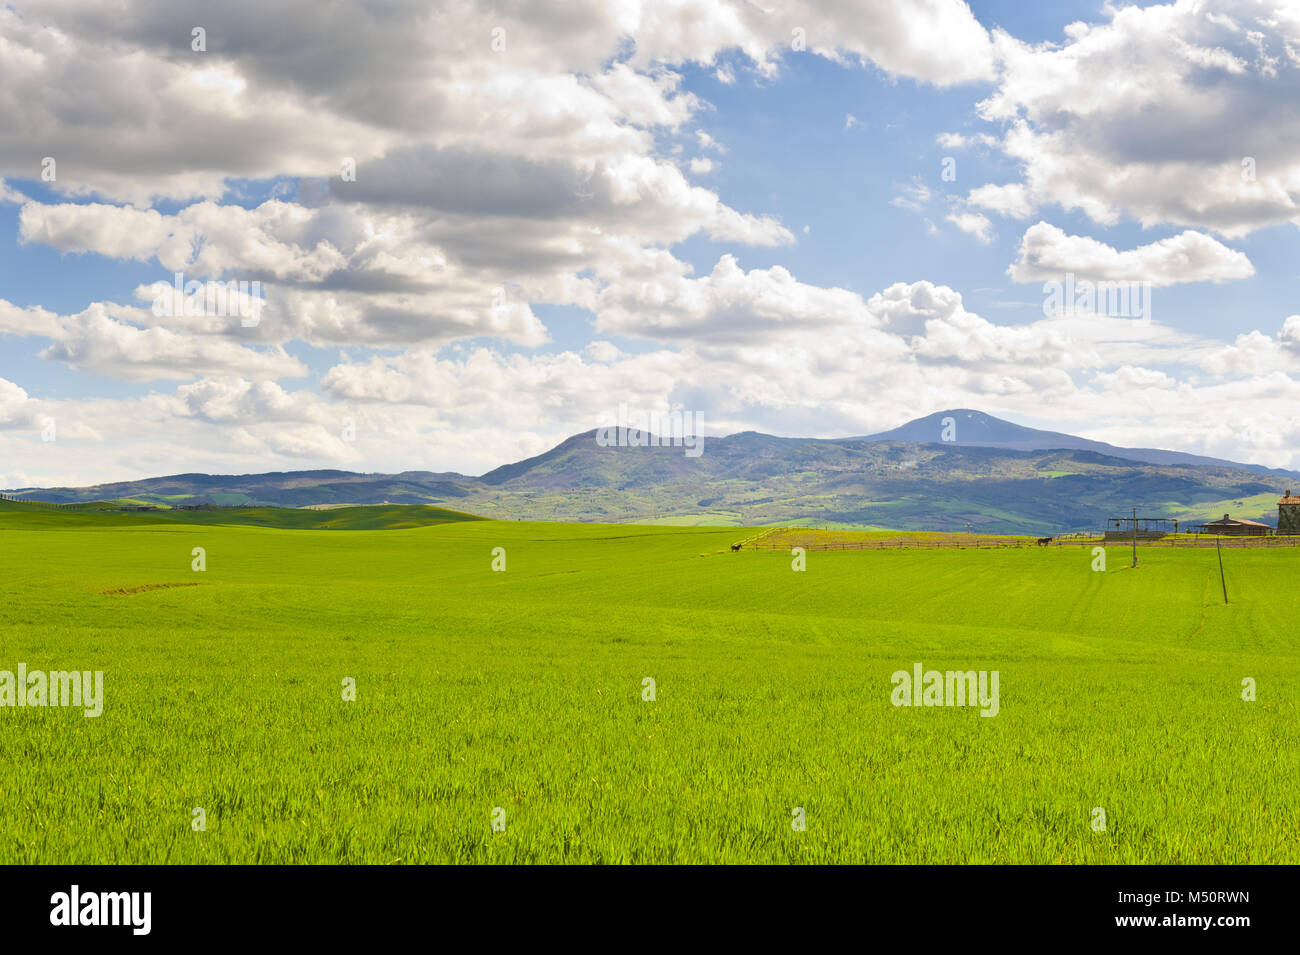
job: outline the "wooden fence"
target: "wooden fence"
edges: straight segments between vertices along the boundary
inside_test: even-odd
[[[787,551],[796,546],[808,551],[941,549],[987,549],[1053,547],[1103,547],[1120,548],[1131,546],[1131,542],[1112,540],[1108,541],[1101,537],[1071,537],[1055,538],[1048,544],[1040,545],[1034,538],[962,538],[918,539],[898,538],[821,541],[794,537],[777,537],[773,533],[741,542],[740,550],[758,550]],[[1300,536],[1260,537],[1225,537],[1218,538],[1218,545],[1230,549],[1252,548],[1300,547]],[[1138,538],[1138,547],[1216,547],[1216,539],[1212,536],[1202,536],[1195,538],[1168,539],[1156,540]]]

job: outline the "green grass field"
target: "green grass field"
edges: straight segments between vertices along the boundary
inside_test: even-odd
[[[1088,549],[817,552],[798,573],[785,552],[728,552],[755,530],[456,521],[406,529],[326,531],[190,523],[148,515],[71,514],[16,508],[0,511],[0,668],[103,670],[105,705],[98,719],[71,708],[0,708],[0,863],[788,862],[1273,863],[1300,861],[1300,628],[1296,621],[1297,549],[1224,552],[1231,605],[1223,606],[1214,551],[1145,548],[1134,571],[1122,546],[1111,549],[1108,573],[1093,573]],[[893,707],[891,674],[921,661],[927,669],[998,670],[1001,709]],[[1242,701],[1244,677],[1257,680],[1258,700]],[[194,547],[206,550],[206,572],[191,570]],[[506,571],[492,571],[494,547],[506,549]],[[206,832],[191,828],[193,808],[206,811]],[[806,810],[806,831],[791,828],[794,807]],[[493,808],[505,809],[505,831],[492,831]],[[1106,831],[1093,831],[1093,808],[1105,809]],[[313,521],[339,520],[339,511],[307,511]],[[655,680],[656,700],[642,700],[644,677]],[[343,700],[343,680],[355,679],[356,701]]]

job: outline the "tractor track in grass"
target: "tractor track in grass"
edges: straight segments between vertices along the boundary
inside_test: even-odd
[[[1201,633],[1208,617],[1208,596],[1212,582],[1212,574],[1207,573],[1206,580],[1202,595],[1200,620],[1196,629],[1187,639],[1188,644]]]

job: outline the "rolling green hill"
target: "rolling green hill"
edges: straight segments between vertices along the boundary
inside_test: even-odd
[[[474,515],[427,505],[358,506],[323,509],[259,507],[234,507],[194,511],[169,509],[149,512],[122,511],[117,506],[101,502],[59,506],[0,499],[0,527],[27,527],[38,525],[52,528],[86,526],[146,526],[160,524],[196,524],[247,525],[285,529],[352,530],[400,529],[485,519]]]

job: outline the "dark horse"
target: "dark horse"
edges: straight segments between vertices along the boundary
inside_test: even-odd
[[[740,551],[742,546],[739,542],[735,544],[731,545],[731,551],[736,552]]]
[[[1048,546],[1052,542],[1053,538],[1051,537],[1037,539],[1037,546]]]

